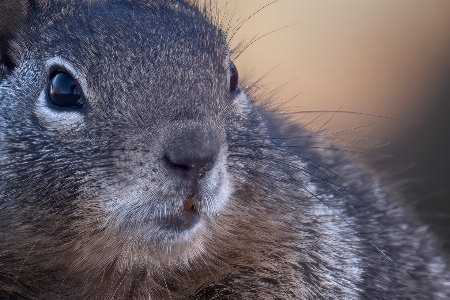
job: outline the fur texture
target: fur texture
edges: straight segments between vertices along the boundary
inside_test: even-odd
[[[436,252],[434,239],[404,206],[394,186],[344,154],[315,147],[320,141],[302,127],[263,105],[248,95],[243,85],[230,92],[229,53],[224,25],[198,3],[173,0],[119,0],[109,1],[7,0],[0,3],[0,225],[0,297],[8,299],[448,299],[450,295],[450,277],[445,261]],[[75,79],[86,103],[80,108],[56,106],[48,100],[48,86],[55,72],[65,72]]]

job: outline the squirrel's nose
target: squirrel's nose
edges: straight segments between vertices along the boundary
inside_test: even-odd
[[[195,127],[182,130],[175,135],[169,142],[164,158],[169,170],[181,178],[191,181],[195,181],[202,177],[213,168],[220,149],[219,139],[208,129],[200,127]]]

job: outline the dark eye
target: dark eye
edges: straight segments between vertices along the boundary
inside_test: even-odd
[[[236,91],[238,84],[238,73],[237,69],[234,64],[230,61],[229,63],[230,73],[230,90],[231,94],[232,92]]]
[[[62,107],[82,107],[85,102],[82,96],[81,91],[78,85],[74,79],[69,75],[63,72],[59,72],[51,77],[48,87],[48,96],[50,101],[55,105]]]

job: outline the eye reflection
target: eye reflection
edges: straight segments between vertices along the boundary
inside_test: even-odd
[[[64,72],[60,72],[53,76],[50,80],[48,88],[48,98],[54,105],[62,107],[73,107],[75,108],[83,106],[85,102],[82,96],[81,91],[78,87],[76,82],[71,76]]]

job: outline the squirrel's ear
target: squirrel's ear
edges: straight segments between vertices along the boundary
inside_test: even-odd
[[[16,63],[12,55],[11,42],[21,31],[26,24],[28,12],[30,6],[30,2],[26,0],[0,0],[0,79],[16,67]]]

